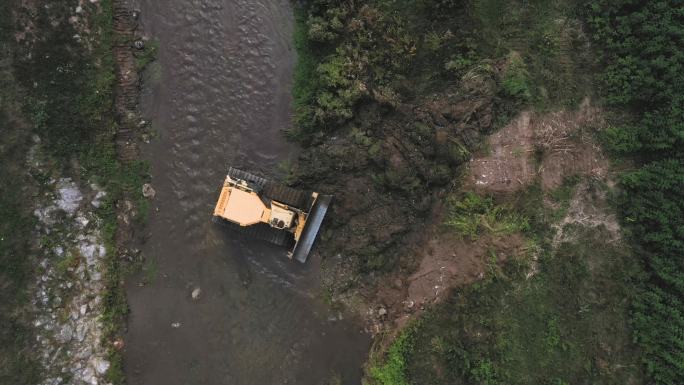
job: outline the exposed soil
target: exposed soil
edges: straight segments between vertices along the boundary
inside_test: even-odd
[[[510,258],[522,254],[524,247],[524,238],[518,234],[497,237],[488,235],[476,240],[463,239],[452,232],[443,229],[438,225],[432,225],[426,236],[427,241],[420,248],[416,247],[413,252],[420,265],[410,276],[395,277],[386,284],[379,287],[376,299],[379,304],[377,308],[384,308],[387,313],[385,318],[381,317],[380,321],[390,320],[394,323],[372,322],[372,331],[378,332],[387,327],[400,328],[410,319],[414,318],[427,308],[445,298],[452,288],[468,284],[483,278],[490,267],[494,267]],[[376,311],[373,315],[381,316]]]
[[[488,137],[486,147],[470,161],[465,186],[481,193],[505,194],[522,190],[539,180],[544,191],[551,191],[561,186],[566,177],[577,175],[589,176],[594,181],[606,180],[608,167],[607,161],[590,132],[602,125],[601,112],[586,98],[576,111],[562,111],[547,113],[524,111],[503,128]],[[475,240],[464,239],[442,227],[441,205],[436,203],[424,233],[407,242],[407,247],[413,266],[383,278],[374,293],[365,295],[371,304],[367,310],[367,319],[370,331],[376,333],[386,330],[397,330],[429,305],[440,301],[451,288],[471,283],[484,277],[488,270],[509,258],[521,255],[526,252],[526,242],[521,234],[501,236],[487,235]],[[605,210],[605,191],[593,187],[592,183],[583,181],[575,190],[565,217],[558,223],[554,244],[572,239],[572,232],[564,229],[573,224],[593,227],[602,226],[608,230],[612,240],[619,239],[619,227],[614,216]],[[452,111],[467,111],[469,107],[463,104],[450,106]],[[431,111],[436,109],[434,102]]]
[[[494,193],[519,191],[527,187],[540,176],[543,189],[549,191],[559,187],[563,182],[564,178],[573,175],[583,175],[603,178],[607,176],[608,163],[591,134],[591,129],[599,128],[603,123],[599,109],[591,105],[590,99],[586,98],[576,111],[562,111],[547,113],[537,113],[530,111],[523,111],[512,121],[488,139],[487,150],[477,154],[470,164],[470,171],[467,184],[478,191]]]
[[[113,0],[113,26],[115,34],[113,52],[116,63],[116,70],[117,84],[114,104],[119,127],[116,137],[117,151],[121,160],[125,162],[137,160],[139,156],[138,152],[136,130],[136,122],[139,117],[137,109],[139,90],[139,76],[133,49],[133,44],[137,24],[134,18],[132,10],[125,0]]]
[[[534,154],[535,150],[534,141],[533,113],[529,111],[524,111],[510,123],[488,138],[487,148],[490,149],[490,154],[485,153],[475,157],[470,163],[469,182],[476,188],[494,192],[499,191],[516,191],[531,183],[536,176],[537,172],[534,161]]]
[[[607,209],[606,194],[605,189],[595,183],[586,181],[582,181],[577,187],[570,201],[570,205],[564,218],[554,226],[557,229],[553,239],[553,245],[556,246],[563,242],[571,242],[575,240],[575,236],[569,227],[577,225],[587,228],[604,228],[607,236],[604,240],[606,242],[615,242],[621,239],[620,227],[616,216],[611,210]]]

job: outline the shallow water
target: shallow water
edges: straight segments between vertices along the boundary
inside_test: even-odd
[[[276,175],[279,163],[292,157],[297,149],[286,142],[280,131],[291,124],[291,86],[295,53],[292,45],[293,15],[289,0],[139,0],[142,27],[146,34],[159,42],[158,67],[146,82],[142,103],[143,115],[153,121],[156,138],[142,148],[151,165],[152,183],[157,193],[152,206],[143,253],[148,259],[146,272],[133,277],[126,284],[131,313],[126,338],[125,365],[128,384],[242,384],[324,384],[336,376],[345,384],[358,383],[370,338],[361,332],[359,323],[331,313],[319,300],[316,258],[301,266],[286,259],[286,250],[237,237],[211,222],[210,215],[228,164]],[[190,292],[198,286],[201,290],[200,299],[193,302]]]

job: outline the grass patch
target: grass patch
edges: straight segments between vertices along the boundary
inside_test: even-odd
[[[584,34],[578,16],[581,11],[581,2],[569,0],[534,0],[530,1],[502,0],[475,0],[470,3],[469,12],[476,21],[476,28],[481,55],[499,57],[515,52],[525,64],[526,77],[519,73],[508,80],[504,80],[504,87],[518,95],[522,95],[538,109],[542,110],[577,105],[585,95],[592,93],[593,75],[596,71],[592,53],[587,47],[587,39]]]
[[[139,73],[146,69],[152,62],[156,60],[159,48],[159,42],[154,40],[145,43],[145,47],[142,52],[136,55],[136,67]]]
[[[407,356],[413,348],[414,341],[411,326],[403,331],[392,343],[382,359],[375,359],[376,362],[372,364],[368,370],[370,377],[370,383],[373,385],[410,385],[407,375],[408,364],[407,360]]]
[[[447,207],[447,215],[444,221],[444,224],[455,231],[462,236],[474,239],[483,234],[505,235],[530,229],[527,219],[513,211],[511,207],[503,205],[496,205],[492,197],[483,197],[471,192],[467,192],[461,196],[452,196],[448,198]]]
[[[307,14],[306,10],[300,7],[295,7],[295,27],[293,39],[295,47],[297,51],[297,61],[294,72],[294,83],[293,90],[295,113],[295,127],[287,132],[293,139],[304,140],[308,134],[315,130],[315,124],[311,110],[315,100],[317,90],[320,82],[318,73],[316,69],[321,59],[315,52],[312,46],[313,44],[309,39],[308,33]]]

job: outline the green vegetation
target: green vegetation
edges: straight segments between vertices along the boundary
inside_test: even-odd
[[[497,274],[480,283],[455,291],[449,300],[427,314],[415,332],[416,347],[404,358],[410,363],[408,375],[413,383],[447,384],[460,383],[487,384],[613,384],[638,383],[639,372],[634,351],[630,349],[629,330],[625,321],[629,299],[633,296],[631,281],[638,269],[624,250],[604,245],[601,232],[578,229],[581,241],[562,244],[557,251],[543,253],[539,260],[539,271],[529,279],[526,274],[530,270],[525,261],[511,261]]]
[[[407,357],[413,349],[414,340],[413,335],[413,328],[409,327],[401,332],[401,334],[393,341],[386,354],[383,360],[379,360],[369,368],[370,379],[379,385],[409,385],[410,383],[407,378],[407,369],[409,365],[407,361]]]
[[[574,1],[432,0],[411,1],[395,0],[367,0],[359,2],[340,2],[329,0],[308,0],[298,8],[295,41],[299,56],[294,85],[296,124],[287,134],[306,147],[300,160],[293,168],[292,184],[333,191],[345,210],[332,217],[331,230],[340,235],[322,244],[333,252],[342,249],[355,260],[351,263],[363,274],[374,270],[389,271],[399,263],[396,253],[412,223],[421,222],[429,215],[435,193],[459,182],[462,167],[479,144],[482,137],[504,124],[522,108],[533,106],[540,109],[577,104],[590,88],[590,61],[586,51],[587,42],[576,19],[577,5]]]
[[[495,268],[491,268],[483,281],[454,290],[446,301],[429,310],[400,336],[389,349],[384,360],[371,363],[368,380],[371,385],[404,384],[558,384],[615,384],[640,383],[642,375],[639,363],[639,353],[632,345],[628,320],[630,301],[638,295],[635,285],[641,278],[641,268],[626,248],[605,242],[607,230],[571,225],[564,232],[573,238],[554,248],[547,242],[539,242],[543,247],[532,250],[530,255],[520,255]],[[522,193],[510,211],[530,215],[525,221],[549,229],[550,209],[544,209],[543,196],[534,188]],[[469,195],[468,201],[489,203],[466,204],[472,206],[496,207],[489,199]],[[536,230],[526,229],[530,237],[549,238],[553,234]],[[547,198],[568,196],[566,186],[548,194]],[[542,210],[529,210],[540,206]]]
[[[31,323],[23,316],[28,299],[25,292],[32,276],[30,242],[34,220],[30,210],[41,184],[53,175],[26,175],[23,169],[31,135],[38,134],[50,158],[50,168],[58,175],[68,175],[83,183],[96,183],[105,188],[108,194],[97,214],[102,220],[102,227],[108,253],[108,270],[105,277],[108,287],[104,298],[106,309],[103,318],[105,325],[105,340],[110,341],[119,333],[127,308],[121,283],[123,271],[114,243],[117,222],[115,203],[127,194],[143,202],[139,189],[146,175],[145,164],[137,163],[124,165],[117,160],[114,138],[117,129],[113,114],[114,60],[112,53],[112,5],[110,0],[83,4],[83,32],[67,19],[73,15],[73,2],[41,0],[32,10],[24,8],[17,1],[3,1],[0,7],[2,58],[14,58],[11,62],[4,60],[0,66],[1,87],[0,112],[0,126],[3,133],[0,143],[0,179],[2,186],[0,197],[0,284],[3,288],[0,300],[0,320],[3,326],[0,336],[0,383],[32,384],[40,379],[40,371],[29,351],[31,339],[25,326]],[[112,366],[107,374],[114,385],[124,383],[120,357],[112,350],[111,354]],[[13,39],[16,28],[23,28],[28,19],[32,24],[32,33],[18,43]],[[20,107],[12,104],[19,101],[25,101]],[[139,211],[144,213],[144,205]]]
[[[677,1],[469,0],[369,0],[357,2],[310,0],[298,12],[297,47],[301,57],[295,84],[297,125],[290,134],[307,147],[293,173],[299,183],[321,186],[335,192],[341,207],[330,226],[336,235],[322,245],[351,256],[358,273],[410,266],[412,261],[397,261],[396,246],[412,229],[397,223],[399,217],[420,226],[432,206],[431,195],[458,186],[461,167],[484,135],[492,132],[525,106],[541,110],[575,106],[596,88],[596,73],[603,72],[599,89],[610,105],[628,112],[601,134],[607,147],[616,154],[623,154],[644,167],[624,175],[617,202],[650,278],[644,288],[642,268],[625,248],[604,243],[602,230],[590,232],[580,227],[562,229],[570,241],[552,246],[553,226],[566,216],[578,179],[571,178],[550,194],[537,185],[511,198],[511,206],[472,194],[450,195],[445,226],[470,239],[487,232],[493,236],[521,231],[537,245],[535,261],[518,258],[491,270],[485,282],[456,291],[448,301],[426,315],[408,337],[400,336],[381,361],[373,362],[368,375],[372,384],[436,383],[512,384],[638,383],[642,378],[639,352],[629,341],[633,327],[643,350],[646,367],[655,383],[684,383],[683,313],[684,197],[682,146],[683,130],[682,13]],[[586,20],[593,35],[586,35]],[[588,44],[595,41],[597,53]]]
[[[577,2],[560,0],[510,1],[503,0],[453,1],[424,0],[415,2],[392,0],[368,0],[354,5],[326,0],[309,0],[303,9],[298,10],[295,40],[299,55],[294,92],[297,109],[296,138],[309,139],[320,131],[330,131],[349,121],[352,113],[361,103],[373,99],[382,103],[394,104],[443,88],[445,83],[453,82],[478,66],[484,68],[505,57],[509,57],[508,69],[502,81],[503,91],[500,102],[504,104],[533,102],[540,108],[577,103],[591,88],[591,58],[581,46],[586,43],[577,20],[573,18],[577,12]]]
[[[445,224],[461,235],[474,239],[483,234],[504,235],[524,231],[529,229],[527,219],[517,214],[509,207],[499,205],[495,205],[492,197],[482,197],[476,194],[468,192],[461,199],[453,196],[448,199],[447,216]]]
[[[602,49],[605,68],[602,76],[603,93],[608,103],[629,113],[628,117],[616,122],[604,135],[607,147],[616,153],[633,159],[640,167],[621,176],[624,192],[620,198],[621,211],[630,236],[649,273],[649,278],[643,293],[635,300],[633,322],[636,332],[636,339],[644,349],[644,361],[651,377],[658,384],[684,384],[684,258],[684,154],[682,150],[684,142],[684,54],[681,48],[684,44],[684,16],[680,1],[637,2],[626,0],[614,1],[598,0],[587,2],[587,17],[595,42]]]
[[[35,223],[27,196],[31,196],[33,188],[29,176],[24,173],[23,166],[30,139],[29,133],[16,127],[22,127],[23,123],[20,119],[20,106],[16,105],[18,91],[12,72],[13,47],[11,43],[14,29],[11,9],[16,5],[16,1],[2,1],[0,5],[0,134],[0,209],[0,383],[15,384],[35,384],[39,379],[39,366],[29,347],[33,337],[30,326],[30,319],[25,306],[30,299],[27,287],[33,276],[32,260],[27,257],[30,253],[30,237]]]

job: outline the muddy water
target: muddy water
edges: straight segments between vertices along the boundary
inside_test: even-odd
[[[157,137],[143,149],[151,164],[152,182],[157,192],[152,207],[143,253],[149,261],[144,272],[133,277],[126,284],[131,313],[126,338],[125,367],[129,385],[180,384],[323,384],[335,378],[346,384],[359,383],[362,365],[368,346],[368,337],[360,332],[359,324],[331,312],[318,299],[320,291],[316,282],[316,261],[301,266],[285,259],[285,250],[236,237],[210,222],[210,214],[228,164],[236,164],[273,175],[279,162],[289,158],[297,150],[286,143],[280,132],[291,123],[291,84],[295,55],[291,41],[293,17],[289,0],[139,0],[144,32],[159,42],[158,69],[152,69],[143,96],[143,114],[153,120]],[[192,300],[191,291],[200,287],[200,299]]]

